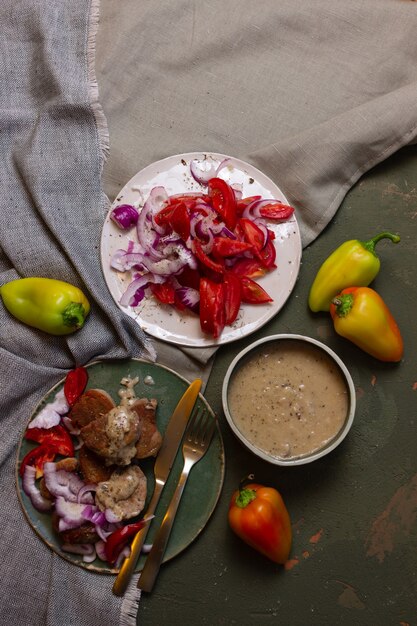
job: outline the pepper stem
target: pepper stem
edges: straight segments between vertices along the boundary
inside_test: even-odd
[[[401,240],[399,235],[395,235],[389,232],[384,231],[371,239],[367,241],[361,242],[364,248],[376,256],[375,247],[378,242],[382,239],[390,239],[393,243],[397,243]]]
[[[64,325],[73,328],[78,329],[82,327],[84,323],[86,316],[84,306],[80,303],[72,302],[67,305],[62,314],[63,320]]]
[[[347,294],[342,294],[336,297],[332,300],[332,304],[335,306],[335,311],[338,317],[346,317],[349,313],[352,308],[354,301],[354,297],[352,293],[345,293]]]
[[[245,486],[247,483],[253,481],[255,475],[251,474],[241,480],[239,487],[239,493],[235,501],[236,505],[241,508],[245,508],[248,504],[256,498],[256,490],[247,489]]]

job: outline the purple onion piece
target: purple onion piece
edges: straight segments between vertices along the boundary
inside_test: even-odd
[[[219,166],[218,162],[213,160],[210,156],[206,156],[204,159],[200,160],[195,159],[190,162],[190,172],[195,181],[204,186],[208,184],[209,180],[217,175],[217,171]]]
[[[85,483],[81,479],[75,472],[68,472],[64,470],[56,470],[56,464],[51,462],[44,463],[44,476],[45,484],[49,492],[55,497],[62,497],[68,502],[76,502],[91,503],[93,499],[90,493],[81,492],[80,500],[78,500],[80,491],[85,487]]]
[[[200,298],[199,292],[197,290],[190,287],[181,287],[176,290],[177,296],[182,304],[195,313],[198,314],[199,310],[199,306]]]
[[[85,523],[85,519],[82,514],[85,507],[85,504],[74,502],[68,502],[62,496],[56,497],[55,503],[56,511],[59,517],[58,530],[62,531],[80,527]]]
[[[49,500],[43,497],[35,483],[36,479],[36,469],[32,466],[26,465],[24,472],[22,483],[22,487],[24,492],[30,498],[31,502],[35,509],[42,512],[46,512],[52,510],[53,503]]]
[[[137,224],[138,218],[139,217],[138,212],[134,206],[130,205],[125,204],[117,206],[113,209],[110,215],[110,219],[122,230],[128,230]]]

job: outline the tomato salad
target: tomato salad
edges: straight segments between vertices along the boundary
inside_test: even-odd
[[[27,427],[24,438],[37,445],[24,456],[19,465],[19,473],[22,483],[22,489],[29,498],[34,508],[43,513],[49,513],[55,517],[56,530],[61,539],[61,551],[79,555],[85,563],[90,563],[97,558],[116,568],[130,552],[129,542],[140,529],[148,522],[150,518],[143,519],[126,524],[113,519],[110,511],[100,510],[95,503],[93,495],[97,485],[84,482],[78,471],[78,462],[75,456],[81,444],[78,431],[67,414],[82,395],[88,382],[88,372],[83,366],[68,372],[63,389],[57,392],[53,401],[45,405]],[[85,529],[87,524],[95,538],[83,543],[79,541],[71,543],[65,540],[66,532],[78,529]]]
[[[218,339],[226,325],[231,325],[236,319],[242,304],[263,304],[273,300],[256,280],[276,268],[275,234],[268,226],[269,221],[285,221],[294,213],[294,208],[274,199],[264,199],[260,196],[243,197],[242,191],[218,176],[219,171],[228,164],[223,162],[215,169],[203,169],[203,162],[192,161],[190,171],[205,191],[169,195],[163,186],[153,187],[140,212],[132,205],[117,205],[109,216],[119,228],[126,231],[136,228],[137,241],[129,239],[127,248],[117,250],[111,260],[111,267],[119,272],[132,272],[132,280],[120,301],[120,305],[135,307],[150,294],[160,302],[183,311],[187,310],[199,315],[201,331]]]

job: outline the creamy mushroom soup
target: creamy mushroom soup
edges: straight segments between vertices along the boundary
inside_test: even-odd
[[[349,396],[346,381],[339,367],[326,352],[312,344],[296,340],[285,340],[274,343],[263,343],[235,372],[230,382],[228,397],[229,410],[237,427],[249,442],[273,457],[289,459],[309,454],[322,448],[336,436],[345,422],[349,408]]]

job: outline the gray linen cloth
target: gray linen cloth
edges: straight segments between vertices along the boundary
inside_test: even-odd
[[[102,181],[111,200],[132,175],[153,161],[172,154],[197,150],[222,152],[250,161],[272,177],[296,206],[305,246],[311,242],[331,219],[348,189],[360,175],[404,145],[415,141],[417,130],[417,37],[417,3],[406,0],[317,0],[312,4],[297,0],[263,0],[257,3],[241,0],[194,2],[186,0],[102,0],[96,64],[101,100],[110,130],[110,153]],[[46,391],[73,366],[97,358],[152,356],[155,345],[161,362],[172,363],[189,378],[211,355],[210,351],[188,354],[147,341],[140,329],[117,309],[108,292],[101,273],[98,250],[101,226],[108,205],[100,181],[106,144],[105,121],[97,101],[92,63],[98,6],[88,1],[4,0],[0,5],[1,52],[0,59],[1,194],[0,277],[2,284],[18,276],[45,275],[67,280],[85,289],[93,306],[86,328],[67,338],[52,338],[15,322],[0,305],[1,444],[0,448],[2,507],[0,622],[19,626],[118,624],[122,602],[110,594],[111,578],[98,576],[66,563],[47,549],[24,520],[16,497],[14,470],[17,443],[33,409]]]

